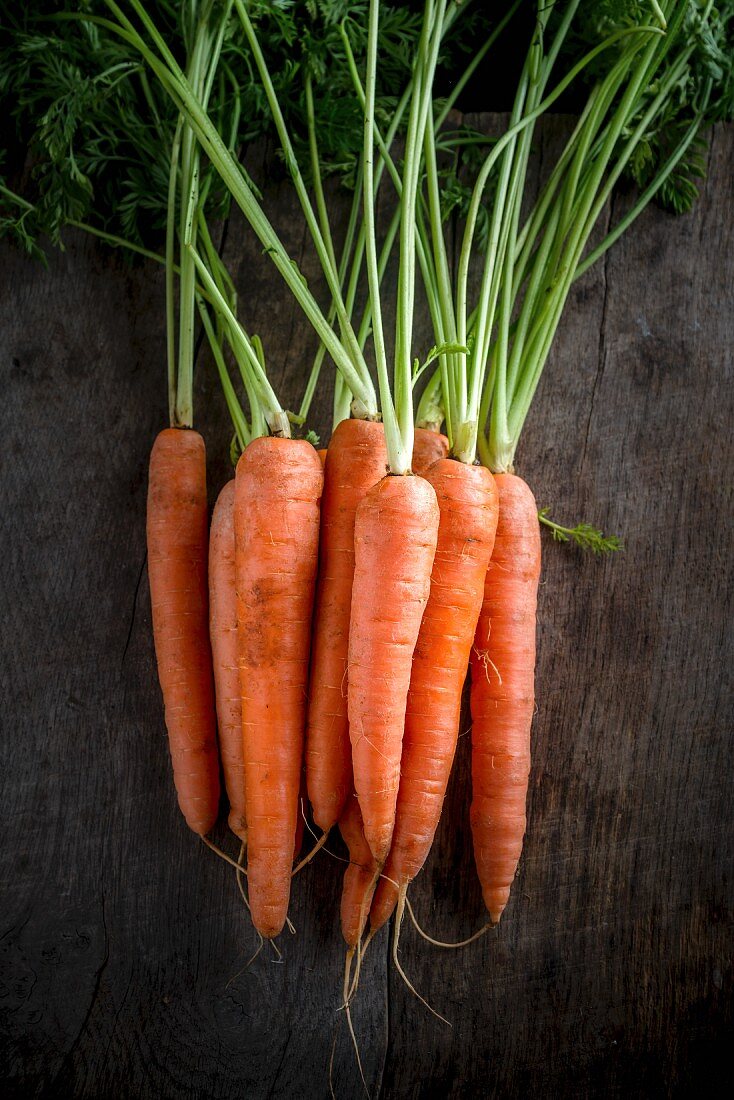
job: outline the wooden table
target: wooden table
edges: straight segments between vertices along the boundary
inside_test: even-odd
[[[575,287],[518,454],[518,467],[557,517],[590,521],[625,537],[625,554],[601,562],[546,539],[539,613],[538,699],[526,845],[509,907],[498,930],[463,951],[437,951],[405,926],[400,957],[415,986],[454,1026],[441,1025],[408,991],[391,965],[385,933],[368,953],[353,1012],[369,1093],[383,1098],[725,1095],[731,1071],[734,806],[731,751],[732,307],[734,300],[734,129],[716,130],[707,182],[695,212],[677,220],[654,209]],[[48,271],[3,248],[0,323],[2,386],[2,922],[0,946],[0,1068],[6,1097],[321,1098],[329,1095],[329,1062],[337,1097],[363,1095],[339,1000],[344,958],[337,917],[343,865],[323,854],[295,881],[291,910],[296,936],[281,935],[282,962],[266,949],[248,966],[257,943],[230,871],[188,832],[176,808],[153,657],[144,534],[147,458],[165,416],[163,282],[153,265],[134,269],[82,236],[70,235],[67,252],[51,256]],[[468,832],[469,737],[464,734],[435,848],[412,893],[416,913],[434,937],[461,939],[485,921]],[[275,383],[294,404],[315,342],[268,269],[237,227],[227,241],[249,327],[263,334]],[[211,499],[229,474],[227,417],[211,361],[203,355],[198,371],[197,420],[208,441]],[[305,237],[282,184],[267,189],[288,246],[303,257]],[[541,155],[565,126],[553,118],[538,139]],[[326,433],[329,397],[325,393],[312,420]],[[431,344],[424,318],[415,345]]]

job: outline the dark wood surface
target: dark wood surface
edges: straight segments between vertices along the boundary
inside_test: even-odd
[[[386,1098],[726,1095],[731,1084],[734,803],[731,733],[732,583],[732,304],[734,300],[734,129],[715,131],[703,198],[691,215],[676,220],[655,210],[575,287],[518,454],[518,467],[557,516],[590,520],[625,537],[625,554],[600,562],[545,540],[528,836],[512,898],[498,930],[461,952],[434,949],[405,926],[400,957],[415,986],[454,1026],[442,1025],[408,992],[389,963],[386,934],[370,948],[353,1012],[370,1095]],[[327,1098],[331,1053],[336,1096],[363,1095],[339,1002],[344,953],[337,922],[342,865],[323,854],[295,881],[290,911],[297,934],[281,936],[282,962],[266,949],[247,967],[257,944],[229,870],[188,832],[176,808],[153,658],[144,533],[147,452],[165,416],[162,278],[152,266],[134,270],[86,238],[75,236],[45,271],[6,249],[0,252],[1,421],[2,835],[0,958],[0,1075],[4,1097]],[[411,894],[418,918],[438,938],[460,939],[484,923],[468,828],[469,737],[463,736],[437,843]],[[227,242],[249,326],[263,335],[275,383],[294,404],[315,342],[255,248],[235,224]],[[196,417],[208,441],[211,500],[228,475],[226,415],[211,362],[200,358]],[[315,279],[285,186],[271,184],[266,195],[288,243]],[[557,141],[564,123],[551,119],[539,138],[539,153]],[[326,433],[329,397],[324,393],[312,421]],[[423,320],[415,345],[431,343]]]

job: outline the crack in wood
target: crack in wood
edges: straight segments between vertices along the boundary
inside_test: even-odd
[[[147,560],[147,549],[145,550],[138,574],[133,597],[132,606],[127,635],[120,664],[122,668],[124,664],[125,660],[132,637],[137,611],[138,596]]]

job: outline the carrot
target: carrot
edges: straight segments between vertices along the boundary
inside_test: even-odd
[[[327,454],[321,515],[318,580],[315,609],[306,746],[306,770],[309,795],[315,822],[325,833],[337,822],[352,788],[352,766],[347,713],[347,666],[350,612],[354,571],[354,529],[357,506],[367,492],[384,475],[387,462],[384,433],[381,423],[353,419],[341,421],[334,431]]]
[[[448,458],[449,442],[446,436],[436,431],[426,428],[416,428],[414,439],[412,459],[412,469],[415,474],[422,476],[432,463],[440,459]]]
[[[349,947],[354,948],[361,939],[370,910],[370,903],[376,886],[378,868],[365,837],[362,817],[357,798],[352,791],[339,820],[339,829],[349,851],[350,862],[345,873],[341,901],[341,925],[343,937]]]
[[[271,938],[280,932],[287,916],[301,773],[311,622],[318,549],[319,505],[324,477],[318,456],[309,442],[261,436],[248,444],[237,465],[235,496],[235,543],[239,657],[248,833],[248,881],[253,923],[263,936]]]
[[[370,850],[380,867],[385,862],[392,838],[400,772],[400,762],[407,697],[413,654],[430,586],[430,577],[436,546],[439,516],[435,490],[425,479],[414,476],[387,476],[369,491],[357,508],[355,527],[355,569],[352,596],[349,647],[348,713],[355,785]]]
[[[191,830],[203,836],[216,822],[219,798],[219,773],[208,623],[207,572],[208,530],[205,445],[201,436],[193,430],[169,428],[159,432],[151,451],[147,505],[148,568],[156,656],[179,806]]]
[[[497,922],[506,906],[521,851],[526,824],[526,800],[530,762],[530,733],[534,704],[534,673],[537,590],[540,570],[540,533],[535,500],[525,481],[512,474],[499,474],[495,475],[499,496],[499,517],[494,549],[486,577],[484,599],[471,658],[472,769],[472,801],[470,817],[473,837],[475,860],[485,903],[493,923]]]
[[[424,475],[436,491],[440,513],[437,547],[431,577],[431,588],[414,653],[406,715],[395,828],[388,858],[370,913],[370,927],[374,932],[387,921],[397,902],[400,887],[407,886],[424,864],[437,828],[457,742],[463,685],[467,674],[469,656],[482,603],[485,579],[497,525],[497,491],[491,473],[485,468],[445,458],[434,463]]]
[[[317,452],[320,460],[322,464],[322,467],[325,467],[327,451],[327,448],[320,448]]]
[[[212,514],[209,549],[209,584],[210,636],[213,664],[220,753],[229,806],[228,826],[244,844],[247,840],[239,668],[235,568],[234,512],[235,481],[231,478],[220,492]]]

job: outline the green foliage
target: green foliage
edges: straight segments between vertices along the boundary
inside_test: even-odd
[[[656,196],[658,204],[676,214],[681,214],[689,211],[698,197],[699,185],[706,175],[706,161],[707,143],[701,135],[697,135],[694,141],[661,186]],[[673,120],[667,128],[659,129],[654,138],[646,137],[635,150],[627,169],[627,173],[641,190],[654,180],[660,165],[673,153],[684,137],[689,125],[680,120]]]
[[[627,140],[643,118],[666,78],[676,70],[678,74],[672,91],[648,128],[625,169],[625,175],[642,190],[655,179],[698,117],[702,123],[734,117],[734,1],[726,0],[715,5],[697,0],[663,0],[656,6],[648,0],[583,0],[574,32],[568,39],[568,49],[579,55],[616,31],[635,26],[661,26],[657,6],[664,17],[667,53],[653,80],[638,99],[621,136],[620,144]],[[686,213],[696,200],[706,166],[706,143],[702,137],[697,137],[659,189],[655,201],[675,213]],[[600,80],[629,46],[629,39],[621,39],[614,48],[601,53],[585,73],[587,79]]]
[[[49,0],[26,6],[0,0],[0,108],[14,123],[17,142],[13,179],[33,212],[7,201],[0,217],[0,234],[12,237],[37,255],[42,234],[58,245],[62,228],[70,221],[88,221],[137,245],[161,238],[165,225],[169,165],[176,110],[157,82],[147,76],[139,54],[122,39],[92,20],[109,15],[103,0]],[[344,21],[359,66],[365,57],[367,0],[252,0],[249,7],[287,122],[295,136],[306,134],[305,76],[312,75],[322,171],[352,183],[362,140],[362,115],[346,65],[340,25]],[[233,12],[228,25],[209,112],[232,147],[240,150],[271,132],[270,111],[239,20]],[[380,76],[376,111],[386,121],[408,76],[421,18],[404,5],[383,5]],[[149,0],[147,9],[175,56],[183,63],[204,4]],[[213,177],[210,182],[206,211],[208,219],[225,215],[231,198]],[[296,151],[305,172],[309,164],[305,145],[296,140]],[[213,0],[213,11],[222,10],[222,0]],[[8,179],[0,174],[0,186],[9,189]]]
[[[70,220],[86,220],[93,206],[99,213],[99,224],[139,243],[164,226],[168,168],[174,113],[157,90],[148,86],[138,57],[126,45],[86,20],[52,23],[47,17],[81,5],[39,4],[27,9],[3,2],[0,9],[6,44],[0,52],[0,104],[14,119],[21,155],[25,156],[27,169],[22,181],[24,191],[35,207],[32,240],[35,244],[41,231],[57,244],[62,227]],[[102,5],[85,4],[87,15]]]
[[[550,530],[554,541],[566,543],[572,542],[583,550],[589,551],[598,556],[604,556],[623,550],[623,543],[617,535],[605,535],[598,529],[587,523],[580,523],[572,528],[561,526],[548,517],[549,508],[539,510],[538,517],[540,522]]]
[[[454,354],[467,355],[471,354],[468,346],[455,342],[445,342],[439,345],[435,345],[430,348],[425,359],[422,364],[417,358],[413,361],[412,376],[412,383],[414,387],[420,378],[429,366],[442,356]]]

